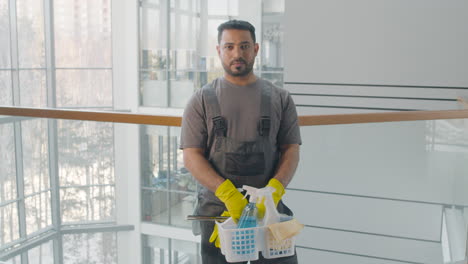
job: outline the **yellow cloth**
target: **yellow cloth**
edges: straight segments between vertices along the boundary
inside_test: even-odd
[[[292,237],[300,233],[304,226],[304,225],[300,223],[295,219],[293,219],[288,221],[272,224],[267,226],[276,241],[281,241]]]

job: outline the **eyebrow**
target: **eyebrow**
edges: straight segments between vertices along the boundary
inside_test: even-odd
[[[249,41],[244,41],[242,42],[238,43],[240,44],[251,44],[251,42]],[[224,45],[233,45],[236,43],[232,42],[228,42],[224,43]]]

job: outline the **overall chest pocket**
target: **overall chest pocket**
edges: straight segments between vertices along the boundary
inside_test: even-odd
[[[253,176],[257,175],[264,174],[265,168],[265,158],[263,152],[243,153],[231,153],[227,152],[229,153],[225,153],[225,168],[226,172],[233,175],[242,176]]]

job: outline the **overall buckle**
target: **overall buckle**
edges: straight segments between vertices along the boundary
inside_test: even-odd
[[[226,131],[227,129],[226,122],[224,118],[220,116],[217,116],[212,118],[213,123],[213,127],[214,131],[217,136],[225,136]]]
[[[269,133],[271,125],[271,121],[269,116],[262,116],[260,122],[260,126],[259,130],[260,136],[269,136]]]

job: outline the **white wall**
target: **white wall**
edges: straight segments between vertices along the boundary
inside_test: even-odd
[[[285,198],[298,217],[307,226],[298,240],[300,263],[442,263],[441,230],[444,204],[468,205],[465,192],[468,172],[466,166],[466,152],[454,152],[441,146],[431,146],[427,139],[434,136],[432,129],[441,124],[414,122],[311,127],[302,127],[303,145],[301,149],[301,163]],[[285,88],[291,92],[301,115],[335,114],[408,110],[433,110],[458,109],[457,97],[468,97],[468,2],[461,0],[448,1],[436,0],[313,0],[309,1],[286,1],[285,58]]]
[[[286,88],[299,95],[295,96],[300,114],[331,114],[335,113],[404,110],[455,109],[459,107],[455,99],[459,96],[468,97],[468,26],[468,2],[461,0],[446,1],[440,0],[352,0],[314,0],[310,1],[286,1],[285,64],[285,76]]]

